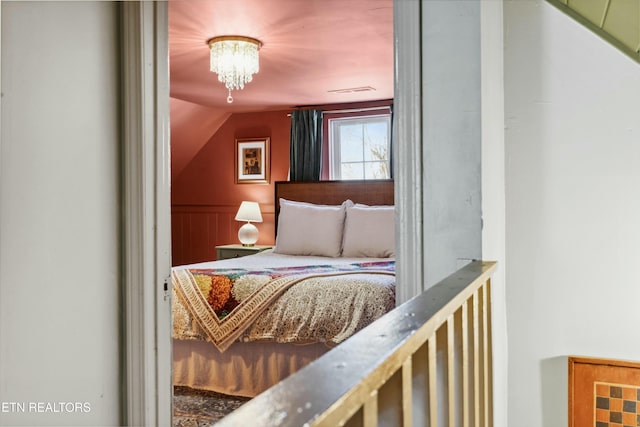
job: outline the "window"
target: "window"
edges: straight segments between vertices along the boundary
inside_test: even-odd
[[[391,131],[391,123],[390,114],[377,114],[377,115],[330,119],[328,123],[329,145],[330,179],[337,180],[386,179],[390,179]]]

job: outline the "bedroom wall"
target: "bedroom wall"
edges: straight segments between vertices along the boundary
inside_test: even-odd
[[[119,78],[119,9],[114,2],[5,2],[1,3],[2,102],[0,152],[0,371],[0,425],[23,426],[120,425],[120,363],[119,331],[121,315],[119,304],[120,257],[119,164],[120,119]]]
[[[509,370],[509,426],[567,426],[567,356],[576,355],[640,361],[640,341],[638,337],[640,289],[640,198],[637,191],[640,186],[640,66],[545,1],[513,1],[505,2],[506,217],[507,277],[506,281]]]
[[[215,245],[238,243],[237,232],[241,224],[233,219],[242,200],[257,201],[260,205],[264,222],[256,225],[261,233],[257,244],[273,244],[275,240],[275,213],[274,200],[275,182],[284,180],[288,178],[289,158],[290,119],[288,110],[255,113],[233,114],[208,141],[172,184],[172,238],[173,264],[178,265],[215,259]],[[271,176],[269,184],[235,184],[234,173],[235,138],[270,137]],[[181,137],[172,133],[172,139]]]
[[[202,148],[231,115],[231,112],[222,112],[216,109],[174,98],[169,98],[171,127],[171,169],[172,183],[179,176],[192,159]]]

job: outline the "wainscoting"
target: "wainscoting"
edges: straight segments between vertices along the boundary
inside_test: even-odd
[[[242,224],[234,219],[239,206],[235,205],[172,205],[172,266],[215,260],[216,256],[216,246],[238,242],[237,232]],[[264,222],[256,224],[260,232],[260,238],[257,244],[273,244],[275,240],[275,210],[274,205],[261,204],[260,206]]]

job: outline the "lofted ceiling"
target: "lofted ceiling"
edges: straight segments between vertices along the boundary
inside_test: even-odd
[[[547,0],[551,3],[608,41],[636,61],[640,63],[640,0]]]
[[[350,103],[393,98],[393,0],[169,0],[169,51],[172,143],[172,177],[179,173],[232,113],[264,111],[306,106]],[[262,42],[260,53],[260,70],[243,90],[232,92],[234,103],[227,103],[227,89],[209,69],[208,39],[223,35],[240,35],[256,38]]]

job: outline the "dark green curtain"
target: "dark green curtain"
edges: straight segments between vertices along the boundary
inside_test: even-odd
[[[290,181],[319,181],[321,168],[322,132],[322,110],[294,110],[291,115],[290,150]]]

